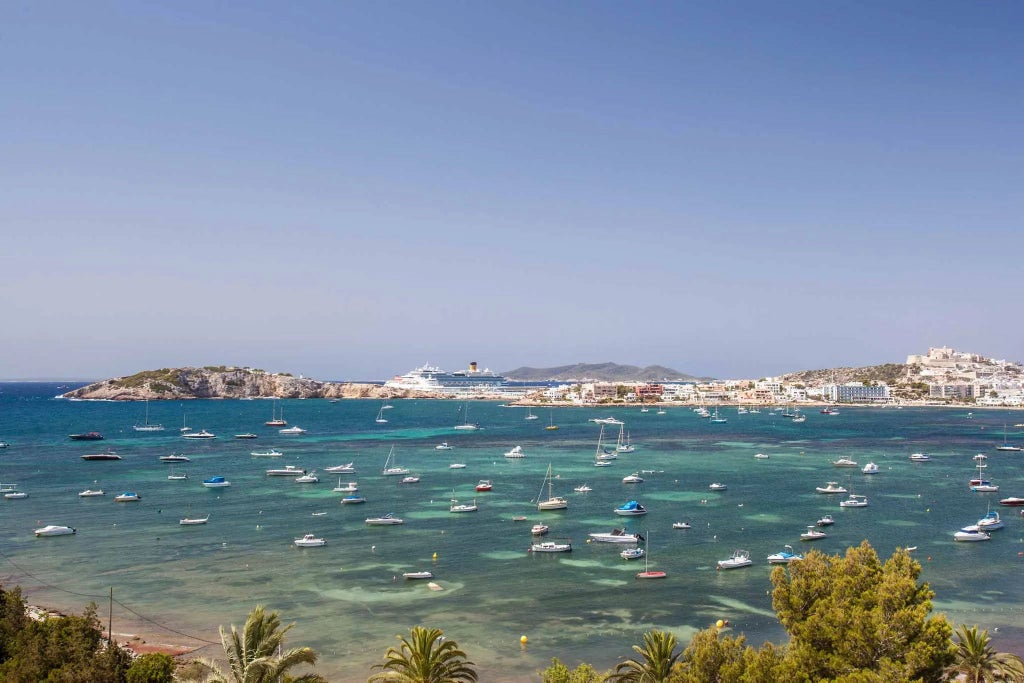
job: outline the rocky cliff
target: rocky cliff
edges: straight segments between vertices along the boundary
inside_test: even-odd
[[[191,367],[153,370],[97,382],[64,394],[65,398],[104,400],[173,400],[222,398],[229,399],[270,397],[289,398],[432,398],[431,393],[396,390],[372,384],[325,382],[283,373],[270,373],[263,370],[244,367],[208,366],[201,368]]]

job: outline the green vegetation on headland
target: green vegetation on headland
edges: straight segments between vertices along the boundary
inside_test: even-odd
[[[626,382],[658,382],[663,381],[684,382],[705,380],[710,378],[700,378],[664,366],[654,365],[641,368],[633,365],[624,365],[608,362],[609,363],[591,364],[579,363],[571,365],[543,368],[523,367],[499,373],[515,381],[581,381]]]
[[[901,548],[883,563],[866,540],[843,555],[830,556],[811,550],[803,560],[772,570],[773,606],[790,639],[785,643],[748,647],[743,636],[724,633],[725,621],[698,632],[681,652],[674,634],[656,630],[643,634],[643,644],[632,646],[633,656],[622,660],[613,670],[602,673],[586,662],[571,669],[556,658],[538,677],[544,683],[751,683],[833,681],[841,683],[925,683],[962,680],[972,683],[1003,681],[1024,682],[1024,663],[1018,655],[994,651],[986,630],[960,625],[954,639],[951,626],[943,615],[931,615],[933,591],[918,580],[922,566]],[[0,680],[16,683],[35,681],[94,681],[102,683],[169,683],[174,680],[246,683],[315,683],[327,680],[316,673],[294,673],[295,668],[315,665],[319,655],[307,647],[284,648],[284,637],[293,624],[282,627],[277,614],[257,605],[249,615],[242,631],[219,629],[227,667],[207,659],[180,663],[172,675],[166,655],[145,655],[132,662],[128,651],[115,644],[106,646],[93,604],[80,616],[29,619],[19,588],[0,592]],[[399,636],[399,647],[389,647],[375,673],[367,672],[369,682],[422,683],[471,683],[479,679],[473,664],[453,640],[445,639],[440,629],[413,627],[408,637]]]

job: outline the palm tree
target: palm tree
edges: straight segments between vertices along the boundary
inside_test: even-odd
[[[635,645],[631,648],[641,656],[637,659],[628,659],[617,665],[615,671],[607,680],[623,683],[666,683],[677,661],[683,652],[675,652],[677,641],[673,634],[656,630],[643,633],[644,647]]]
[[[250,612],[240,635],[235,626],[231,625],[230,635],[221,625],[220,632],[222,645],[229,665],[228,673],[223,672],[217,663],[209,660],[202,660],[200,669],[191,675],[195,678],[210,683],[277,683],[285,678],[289,671],[300,664],[316,664],[318,654],[309,647],[291,648],[282,652],[284,636],[295,624],[290,624],[282,628],[277,612],[266,612],[262,605],[258,605]],[[305,674],[296,678],[287,677],[295,683],[326,683],[326,679],[316,674]]]
[[[441,630],[415,627],[411,629],[409,638],[398,636],[401,643],[399,648],[391,647],[386,651],[384,663],[374,665],[373,668],[382,670],[368,678],[369,682],[410,683],[461,683],[477,681],[477,674],[472,667],[473,663],[465,659],[466,653],[459,649],[455,641],[445,639]]]
[[[1024,660],[1014,654],[996,652],[991,646],[987,630],[982,630],[979,634],[977,624],[969,629],[961,623],[957,631],[957,644],[954,663],[945,670],[950,680],[955,680],[962,675],[967,683],[990,683],[998,681],[1010,681],[1017,682],[1024,681]]]

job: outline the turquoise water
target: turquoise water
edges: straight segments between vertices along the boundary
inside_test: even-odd
[[[218,624],[242,623],[251,606],[261,602],[296,624],[291,639],[322,652],[320,671],[335,680],[364,680],[396,635],[415,625],[437,626],[459,642],[489,681],[529,680],[554,657],[609,668],[651,627],[673,630],[683,638],[723,617],[755,643],[784,637],[771,609],[768,555],[798,541],[801,532],[826,512],[837,518],[818,550],[836,553],[867,538],[885,555],[897,546],[913,546],[937,595],[936,606],[955,620],[1000,628],[1000,639],[1024,641],[1024,584],[1018,580],[1024,547],[1024,521],[1014,509],[1000,508],[1009,526],[986,543],[953,544],[952,531],[976,520],[1002,496],[1024,496],[1021,453],[997,452],[1005,424],[1024,423],[1024,413],[949,409],[845,409],[831,418],[811,411],[803,425],[769,413],[739,415],[729,408],[726,424],[711,424],[684,407],[642,414],[637,408],[540,410],[536,421],[524,421],[525,410],[475,403],[471,415],[485,428],[477,432],[455,432],[458,403],[441,401],[395,401],[386,425],[375,424],[377,401],[282,400],[285,419],[308,430],[303,436],[282,436],[262,422],[271,418],[272,401],[151,402],[150,419],[169,428],[163,433],[136,433],[130,426],[145,419],[143,403],[52,401],[57,385],[0,385],[0,439],[12,444],[0,453],[0,479],[30,493],[28,500],[0,500],[3,540],[0,573],[4,585],[21,584],[31,602],[79,611],[92,595],[105,612],[108,591],[149,623],[115,604],[114,632],[147,633],[151,641],[203,645],[166,629],[215,641]],[[619,526],[648,535],[651,567],[669,572],[665,581],[636,582],[644,561],[622,561],[614,544],[586,544],[587,534]],[[624,420],[638,449],[605,468],[592,467],[599,428],[587,419],[611,414]],[[552,528],[549,538],[571,537],[575,551],[566,555],[529,555],[530,525],[542,520]],[[366,504],[343,506],[324,467],[350,462]],[[570,499],[569,511],[538,513],[533,503],[550,462],[555,474],[554,493]],[[967,486],[977,451],[990,455],[986,476],[1002,486],[998,494],[971,494]],[[830,479],[870,498],[866,509],[839,509],[838,498],[813,493]],[[286,464],[319,470],[321,483],[309,486],[265,476],[264,469]],[[379,473],[393,445],[398,463],[423,477],[421,483],[403,485]],[[722,573],[713,567],[739,547],[750,551],[754,567]],[[881,474],[870,476],[828,464],[842,456],[879,463]],[[174,469],[189,474],[188,481],[167,481],[168,466],[157,458],[181,451],[193,460]],[[35,539],[31,530],[46,523],[76,526],[75,537]],[[645,518],[617,518],[612,509],[635,497],[651,511]],[[403,571],[431,569],[443,592],[400,578]],[[207,428],[220,438],[199,443],[178,437],[183,418],[193,429]],[[363,519],[391,512],[406,519],[404,526],[367,528]],[[474,514],[449,514],[449,500],[475,498],[481,510]],[[291,542],[306,532],[327,538],[325,548],[294,549]],[[124,460],[88,463],[77,456],[111,448]],[[71,442],[66,435],[93,429],[108,436],[103,442]],[[206,526],[180,527],[176,521],[186,513],[211,515]],[[230,489],[205,490],[200,481],[218,474],[233,482]],[[117,504],[111,498],[125,489],[141,493],[141,503]],[[651,470],[643,484],[621,484],[622,477],[636,470]],[[99,486],[107,496],[80,500],[77,491]],[[283,450],[283,458],[252,458],[250,450]],[[918,450],[933,455],[929,463],[912,464],[907,457]],[[510,461],[501,455],[517,444],[528,457]],[[475,494],[476,482],[492,478],[494,491]],[[258,440],[233,440],[232,433],[258,432]],[[1024,444],[1023,430],[1010,428],[1009,440]],[[723,494],[707,490],[714,480],[729,485]],[[581,495],[572,489],[585,481],[595,490]],[[693,524],[691,531],[670,528],[681,519]],[[608,426],[606,440],[613,446],[618,427]],[[433,449],[442,440],[456,447],[449,452]],[[560,430],[545,431],[551,415]]]

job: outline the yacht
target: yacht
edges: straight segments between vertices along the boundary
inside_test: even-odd
[[[137,502],[141,500],[141,496],[135,492],[127,491],[114,497],[114,502]]]
[[[160,456],[159,459],[162,462],[169,463],[190,462],[190,458],[182,454],[170,454],[168,455]]]
[[[727,485],[719,482],[716,482],[709,485],[709,490],[714,491],[724,491],[728,489]]]
[[[862,473],[867,474],[876,474],[879,472],[879,468],[876,463],[872,462],[868,462],[862,469]]]
[[[404,519],[397,517],[392,513],[388,513],[382,516],[378,517],[365,518],[365,523],[368,525],[375,526],[398,525],[404,524]]]
[[[773,554],[767,557],[769,564],[787,564],[791,562],[803,560],[804,559],[802,555],[794,553],[791,545],[785,545],[784,550]]]
[[[306,534],[300,539],[295,539],[293,543],[298,547],[320,547],[326,545],[326,540],[323,538],[319,538],[312,534]]]
[[[1024,498],[1016,497],[1011,496],[1000,500],[999,503],[1000,505],[1014,507],[1019,507],[1024,506]]]
[[[622,479],[622,483],[643,483],[644,479],[640,476],[639,472],[635,472],[629,475],[628,475]]]
[[[643,548],[637,547],[625,549],[619,553],[622,558],[627,560],[638,559],[644,556],[645,552]]]
[[[572,552],[572,544],[567,540],[563,542],[551,541],[544,541],[531,544],[530,551],[533,552],[552,553],[561,552]]]
[[[541,523],[533,525],[531,529],[531,534],[537,536],[546,535],[549,531],[549,526]]]
[[[989,510],[986,515],[975,524],[962,527],[961,531],[970,532],[976,532],[980,531],[986,533],[1005,528],[1005,524],[1001,519],[998,512]]]
[[[294,477],[306,474],[306,470],[304,468],[300,468],[294,465],[287,465],[281,468],[273,468],[265,470],[266,476],[287,476]]]
[[[926,454],[922,453],[914,453],[909,456],[909,459],[913,462],[926,462],[930,460],[930,456]]]
[[[832,466],[840,468],[851,468],[858,467],[858,463],[851,459],[844,457],[832,462]]]
[[[225,488],[230,486],[232,484],[222,476],[215,476],[207,479],[202,482],[202,485],[207,488]]]
[[[399,483],[403,484],[407,484],[418,483],[421,481],[421,477],[414,475],[410,475],[402,478]]]
[[[967,531],[961,530],[954,533],[954,541],[961,542],[968,542],[987,541],[991,539],[991,536],[987,533],[981,530]]]
[[[568,508],[568,501],[563,497],[553,495],[553,484],[552,467],[550,463],[537,498],[537,509],[541,511],[564,510]],[[548,498],[545,500],[541,500],[545,485],[547,486]]]
[[[34,530],[35,536],[40,537],[49,536],[72,535],[76,534],[76,529],[68,526],[60,525],[48,525]]]
[[[587,534],[593,542],[622,543],[630,543],[637,544],[644,541],[644,537],[637,533],[628,533],[623,529],[614,529],[610,532],[597,532]]]
[[[814,488],[818,493],[825,494],[840,494],[847,493],[847,489],[839,485],[838,482],[830,481],[825,486],[821,486]]]
[[[294,481],[297,483],[319,483],[319,478],[314,472],[310,472],[295,478]]]
[[[450,501],[449,511],[453,513],[459,513],[478,512],[478,507],[474,498],[473,503],[465,504],[460,504],[455,498]]]
[[[736,550],[728,559],[717,562],[717,570],[747,567],[752,565],[752,561],[749,556],[749,552],[745,550]]]
[[[817,529],[813,526],[808,526],[807,531],[800,534],[800,541],[810,541],[819,540],[827,537],[826,533]]]
[[[522,447],[517,445],[508,451],[504,453],[504,458],[517,459],[524,458],[525,456]]]
[[[279,430],[279,433],[283,435],[298,435],[307,433],[308,431],[296,425],[291,427],[284,428]]]
[[[72,434],[68,435],[71,440],[82,441],[86,441],[103,440],[104,438],[100,433],[93,431],[84,433]]]
[[[87,454],[80,456],[82,460],[91,461],[120,460],[123,458],[112,451],[108,451],[105,453]]]
[[[144,424],[140,425],[137,424],[133,426],[133,430],[139,432],[157,432],[164,431],[164,428],[162,424],[154,424],[149,422],[149,400],[146,400],[146,412]]]
[[[622,516],[638,516],[648,514],[646,508],[636,500],[631,500],[614,509],[615,514]]]
[[[391,476],[402,475],[402,476],[410,474],[410,469],[398,466],[395,461],[394,452],[394,448],[392,445],[383,468],[382,473],[383,476]]]
[[[847,499],[842,501],[839,503],[840,507],[848,508],[857,507],[868,507],[868,502],[867,497],[863,495],[851,493]]]
[[[211,439],[216,438],[216,435],[204,429],[198,432],[192,432],[186,433],[181,435],[182,438],[199,440],[200,439]]]

